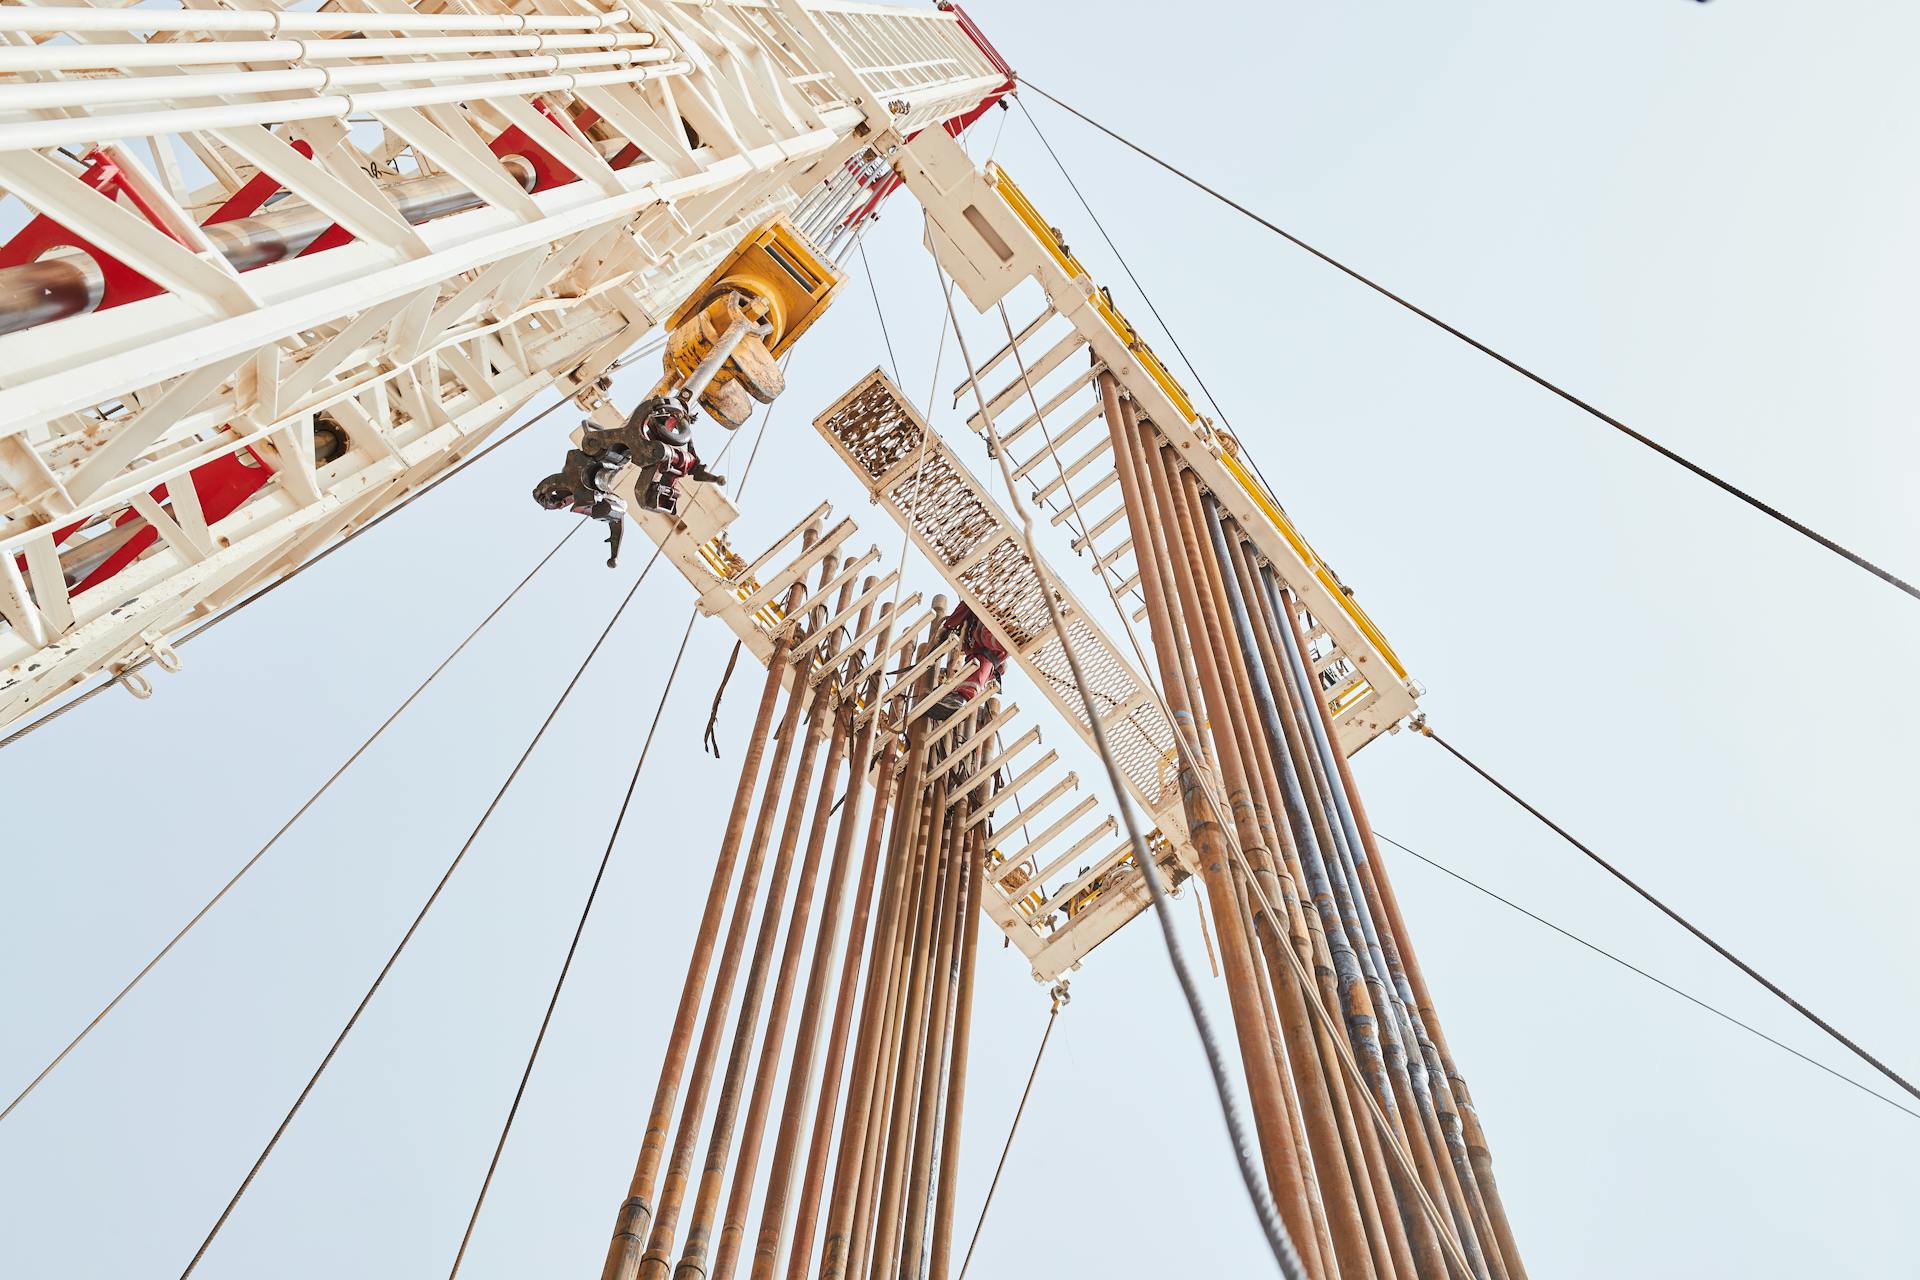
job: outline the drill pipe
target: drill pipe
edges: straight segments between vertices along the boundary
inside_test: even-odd
[[[1336,748],[1331,716],[1321,698],[1312,698],[1322,759],[1331,759],[1341,784],[1332,789],[1343,818],[1349,826],[1359,878],[1379,920],[1384,958],[1400,992],[1400,999],[1421,1052],[1410,1056],[1427,1079],[1435,1104],[1448,1106],[1464,1131],[1462,1137],[1500,1256],[1510,1280],[1527,1280],[1493,1176],[1490,1158],[1464,1079],[1457,1072],[1441,1031],[1408,934],[1345,755]],[[1294,610],[1284,604],[1270,572],[1263,581],[1272,609],[1285,616],[1296,683],[1311,688],[1305,640]]]
[[[1489,1265],[1478,1244],[1471,1208],[1463,1194],[1456,1168],[1447,1160],[1435,1156],[1420,1164],[1422,1179],[1436,1204],[1444,1204],[1452,1219],[1453,1236],[1476,1278],[1490,1275]],[[1440,1127],[1436,1127],[1434,1108],[1422,1105],[1423,1094],[1414,1094],[1415,1110],[1410,1119],[1404,1111],[1393,1113],[1397,1132],[1417,1160],[1422,1145],[1437,1153],[1447,1145]],[[1354,937],[1362,932],[1347,884],[1337,860],[1338,848],[1330,842],[1328,851],[1336,855],[1326,868],[1343,932]],[[1301,708],[1305,697],[1318,697],[1310,692],[1303,694],[1296,681],[1283,680],[1289,698],[1288,715],[1282,720],[1290,751],[1301,753]],[[1363,968],[1370,962],[1366,951],[1360,951],[1358,962]],[[1369,1077],[1374,1076],[1373,1063],[1368,1061]],[[1322,837],[1329,834],[1323,822]],[[1283,671],[1283,676],[1291,677],[1292,671]]]
[[[808,721],[791,788],[738,1011],[681,1256],[673,1270],[674,1280],[704,1280],[708,1273],[709,1244],[733,1146],[776,943],[799,848],[802,827],[821,747],[829,734],[830,681],[813,684],[808,702]],[[767,1043],[776,1048],[783,1021],[792,974],[783,969],[774,979]],[[660,1217],[655,1220],[656,1238],[668,1223],[668,1235],[657,1245],[650,1240],[648,1259],[643,1260],[642,1279],[649,1278],[649,1261],[659,1255],[656,1274],[665,1276],[666,1255],[673,1245],[664,1199]],[[830,554],[821,561],[822,585],[831,582],[838,569],[838,558]],[[843,588],[842,608],[851,597],[851,583]],[[802,887],[811,888],[802,869]],[[809,847],[817,862],[818,848]]]
[[[895,1268],[916,1108],[915,1102],[924,1065],[930,978],[941,928],[940,912],[946,890],[946,805],[949,780],[944,775],[935,781],[928,796],[919,846],[924,867],[911,960],[907,973],[900,1040],[887,1127],[885,1156],[870,1256],[874,1280],[891,1280]]]
[[[1366,1103],[1347,1074],[1331,1032],[1312,1012],[1313,990],[1302,990],[1276,923],[1271,923],[1259,936],[1274,988],[1285,995],[1290,1042],[1303,1048],[1292,1056],[1295,1083],[1303,1105],[1326,1116],[1309,1129],[1321,1185],[1343,1176],[1352,1193],[1375,1275],[1388,1280],[1403,1269],[1405,1249],[1396,1247],[1403,1234],[1391,1206],[1395,1198],[1384,1177],[1375,1133],[1358,1118]],[[1286,810],[1275,762],[1257,728],[1261,712],[1240,650],[1224,642],[1224,621],[1219,632],[1241,746],[1267,801],[1255,810],[1270,826],[1262,828],[1278,856],[1267,880],[1277,881],[1299,964],[1317,980],[1321,1001],[1332,1008],[1338,1000],[1330,948],[1318,914],[1310,910],[1299,889],[1305,878],[1292,826],[1278,819]],[[1230,616],[1216,565],[1203,560],[1197,567],[1205,601],[1211,599],[1216,620]]]
[[[1342,1007],[1350,1027],[1360,1024],[1353,1038],[1363,1062],[1378,1065],[1370,1079],[1376,1099],[1384,1098],[1383,1110],[1392,1117],[1393,1090],[1385,1081],[1384,1058],[1367,1052],[1375,1026],[1366,1011],[1375,1007],[1371,993],[1357,1010],[1355,980],[1358,967],[1342,917],[1329,911],[1329,892],[1320,830],[1308,819],[1297,767],[1279,733],[1281,714],[1258,648],[1238,573],[1210,499],[1202,503],[1215,553],[1213,581],[1217,598],[1232,621],[1238,645],[1231,653],[1238,686],[1248,697],[1266,749],[1258,754],[1286,824],[1284,838],[1290,868],[1305,881],[1312,896],[1315,937],[1323,949],[1316,949],[1314,965],[1322,1001],[1327,1008]],[[1380,1135],[1375,1132],[1363,1098],[1350,1094],[1343,1060],[1331,1041],[1321,1040],[1322,1063],[1334,1093],[1344,1142],[1350,1155],[1350,1169],[1374,1243],[1376,1267],[1382,1275],[1416,1272],[1407,1233],[1411,1230],[1425,1260],[1439,1264],[1437,1244],[1421,1235],[1418,1223],[1403,1222],[1402,1213],[1412,1198],[1402,1170],[1385,1158]]]
[[[903,980],[899,972],[908,944],[911,904],[918,901],[908,831],[917,826],[923,799],[920,783],[924,770],[923,740],[928,726],[923,718],[909,728],[903,754],[897,745],[889,757],[903,761],[882,877],[878,925],[872,942],[866,982],[822,1250],[821,1280],[839,1280],[857,1273],[863,1256],[869,1197],[881,1128],[877,1121],[891,1074],[893,1034],[899,1023],[889,1017]],[[935,597],[929,629],[916,650],[916,660],[931,651],[938,639],[938,620],[944,613],[945,598]],[[924,681],[902,692],[894,707],[902,714],[915,700]],[[816,1159],[824,1161],[825,1151],[816,1137]]]
[[[1252,879],[1262,881],[1269,902],[1281,894],[1254,805],[1253,782],[1260,764],[1234,684],[1235,677],[1223,631],[1223,609],[1207,572],[1208,558],[1202,549],[1196,512],[1197,487],[1193,477],[1162,447],[1156,479],[1170,533],[1180,550],[1172,560],[1196,651],[1227,792],[1235,812],[1241,856]],[[1330,1272],[1341,1277],[1372,1277],[1371,1249],[1352,1177],[1343,1177],[1338,1131],[1328,1109],[1316,1108],[1310,1093],[1302,1100],[1309,1124],[1316,1169],[1326,1157],[1317,1188],[1331,1238]],[[1312,1041],[1294,1044],[1295,1058],[1305,1055]],[[1270,950],[1262,950],[1270,966],[1275,959]]]
[[[915,834],[925,827],[927,796],[915,795],[910,821],[903,815],[896,817],[895,876],[900,886],[896,896],[894,930],[890,940],[885,988],[875,990],[877,1039],[871,1086],[867,1100],[850,1209],[850,1239],[840,1259],[849,1277],[865,1277],[872,1243],[871,1228],[877,1214],[888,1135],[886,1121],[892,1110],[893,1088],[902,1049],[907,986],[919,915],[921,889],[929,869]],[[916,740],[915,755],[923,759]]]
[[[946,1114],[941,1128],[945,1136],[938,1155],[939,1175],[933,1231],[930,1280],[947,1280],[951,1267],[953,1218],[958,1184],[960,1137],[970,1053],[971,1019],[985,866],[988,849],[988,837],[983,825],[973,827],[969,834],[963,902],[960,909],[963,928],[955,1002]],[[990,719],[996,706],[990,700],[981,712],[981,724]],[[977,792],[969,801],[969,813],[975,812],[983,800]]]
[[[619,1211],[603,1270],[603,1280],[635,1280],[653,1217],[651,1199],[681,1081],[727,895],[777,703],[790,662],[792,636],[776,642],[752,733],[749,737],[729,821],[723,837],[642,1142],[627,1198]],[[796,607],[804,597],[804,584],[797,584],[787,597],[787,607]],[[810,530],[805,539],[810,543],[818,534]]]
[[[1341,912],[1341,928],[1351,940],[1358,922],[1367,946],[1358,953],[1374,1008],[1384,1014],[1380,1023],[1387,1073],[1398,1109],[1389,1113],[1396,1123],[1395,1132],[1411,1156],[1421,1184],[1436,1203],[1447,1202],[1445,1184],[1433,1154],[1425,1125],[1429,1112],[1423,1079],[1414,1077],[1402,1030],[1404,1011],[1395,988],[1379,983],[1379,953],[1365,903],[1357,898],[1344,874],[1346,849],[1338,829],[1328,829],[1322,809],[1314,815],[1314,838],[1322,852],[1332,852],[1333,887]],[[1253,630],[1259,651],[1257,663],[1248,655],[1256,676],[1271,692],[1279,713],[1268,734],[1277,734],[1275,751],[1291,761],[1297,778],[1302,762],[1299,753],[1304,723],[1298,686],[1290,683],[1271,627],[1272,622],[1259,591],[1252,590],[1251,564],[1235,555],[1243,599],[1252,598],[1259,607],[1247,611],[1258,621]],[[1406,1229],[1421,1257],[1423,1274],[1445,1273],[1434,1230],[1397,1161],[1388,1167]],[[1325,800],[1324,789],[1317,786],[1308,798]],[[1367,1135],[1377,1145],[1380,1139],[1369,1127]],[[1316,784],[1322,779],[1318,770],[1313,771]]]
[[[1372,1093],[1391,1123],[1395,1123],[1395,1089],[1389,1078],[1388,1055],[1382,1052],[1379,993],[1367,985],[1364,956],[1353,945],[1354,928],[1339,878],[1329,876],[1325,827],[1301,787],[1301,764],[1282,731],[1283,717],[1259,654],[1249,612],[1215,506],[1210,499],[1200,502],[1215,552],[1215,590],[1233,624],[1239,644],[1233,653],[1235,670],[1256,707],[1267,747],[1265,761],[1271,770],[1298,863],[1307,880],[1332,960],[1335,981],[1326,993],[1327,1007],[1341,1007]],[[1379,1133],[1356,1119],[1357,1154],[1362,1167],[1355,1172],[1368,1199],[1407,1206],[1410,1190],[1398,1165],[1385,1161]],[[1336,1058],[1327,1063],[1329,1074],[1340,1074],[1343,1064]],[[1392,1255],[1396,1232],[1388,1229],[1384,1242]],[[1388,1211],[1381,1228],[1402,1227]],[[1354,1099],[1356,1117],[1365,1101]]]
[[[917,1099],[912,1152],[909,1165],[898,1275],[916,1280],[923,1275],[929,1200],[948,1050],[952,1031],[954,986],[957,976],[957,938],[965,907],[965,849],[970,841],[959,813],[949,812],[942,806],[945,834],[941,858],[943,882],[936,949],[928,977],[926,1044]],[[956,656],[956,666],[965,660]]]
[[[866,774],[879,719],[878,715],[864,719],[851,747],[852,766],[833,856],[833,864],[820,916],[780,1122],[776,1137],[750,1274],[751,1280],[771,1280],[777,1270],[796,1153],[812,1074],[820,1022],[831,979],[830,967],[846,883],[851,871],[852,841],[865,797]],[[881,815],[887,805],[891,779],[891,752],[878,780],[874,821],[870,826],[846,953],[855,965],[864,939],[867,906],[875,879]],[[844,1060],[845,1032],[851,1015],[850,980],[843,976],[825,1067],[821,1076],[821,1106],[837,1095]],[[810,1252],[814,1216],[808,1210],[796,1230],[795,1253]],[[871,606],[861,611],[853,635],[866,632]],[[807,1179],[816,1205],[820,1181],[810,1166]],[[877,673],[864,692],[866,702],[877,696]],[[890,636],[891,627],[883,625],[877,643],[883,649]],[[843,691],[848,697],[846,714],[851,715],[857,703],[851,691]],[[882,606],[883,621],[891,616],[891,604]],[[803,1186],[802,1208],[811,1209]],[[863,583],[863,594],[871,589],[873,577]]]
[[[1300,1163],[1301,1150],[1284,1115],[1279,1071],[1264,1029],[1248,941],[1237,909],[1223,830],[1210,800],[1200,787],[1198,770],[1212,765],[1181,750],[1179,776],[1184,810],[1215,926],[1245,1076],[1272,1195],[1309,1275],[1318,1279],[1330,1276],[1325,1241]],[[1144,463],[1149,452],[1132,417],[1130,403],[1120,401],[1115,380],[1103,372],[1099,384],[1128,519],[1137,547],[1153,549],[1136,557],[1169,714],[1179,743],[1203,741],[1188,690],[1191,675],[1181,664],[1185,651],[1173,634],[1172,591],[1162,580],[1161,570],[1174,562],[1159,539],[1170,532],[1147,507],[1158,500],[1159,480]],[[1287,1122],[1283,1157],[1280,1125]]]
[[[644,1253],[639,1260],[639,1274],[660,1280],[671,1265],[671,1247],[693,1160],[718,1049],[737,976],[752,907],[758,895],[759,881],[801,715],[808,701],[805,683],[796,679],[779,728],[734,904],[693,1062],[689,1086],[667,1164],[667,1170]],[[803,582],[788,594],[789,606],[797,608],[804,596]]]
[[[853,707],[832,679],[824,679],[815,687],[816,715],[832,719],[826,762],[822,767],[798,881],[744,1125],[740,1129],[738,1156],[711,1271],[714,1280],[730,1280],[743,1244],[773,1090],[784,1049],[786,1021],[790,1013],[833,810],[833,801],[850,736]],[[789,1083],[797,1082],[804,1098],[811,1066],[814,1027],[803,1027],[804,1041],[795,1041]],[[834,851],[836,873],[843,867],[854,828],[843,818]],[[846,611],[855,593],[851,579],[842,588],[832,618]],[[831,637],[820,653],[823,664],[835,662]],[[848,780],[850,789],[865,785],[861,770],[855,769]],[[686,1280],[697,1280],[702,1272],[687,1271]]]
[[[1358,1116],[1349,1108],[1343,1123],[1354,1125],[1354,1135],[1365,1154],[1377,1204],[1398,1206],[1397,1213],[1382,1209],[1382,1219],[1396,1270],[1405,1275],[1445,1275],[1445,1263],[1431,1225],[1421,1211],[1403,1170],[1388,1161],[1370,1116]],[[1270,619],[1263,610],[1249,610],[1250,628],[1258,651],[1244,654],[1258,696],[1262,697],[1262,719],[1271,744],[1279,715],[1267,716],[1285,699],[1284,687],[1275,676],[1277,653]],[[1235,603],[1264,603],[1256,587],[1246,549],[1236,541],[1232,546],[1234,578],[1239,588]],[[1413,1149],[1423,1182],[1431,1192],[1438,1181],[1428,1177],[1432,1157],[1426,1151],[1420,1129],[1413,1128]],[[1393,1074],[1394,1089],[1403,1113],[1410,1109],[1400,1074]],[[1391,1075],[1395,1067],[1396,1036],[1389,1042],[1387,1063]],[[1338,997],[1331,984],[1324,990],[1329,1008]],[[1323,982],[1331,983],[1331,965],[1319,967]],[[1330,1070],[1341,1070],[1336,1051],[1330,1058]],[[1376,1008],[1382,1002],[1375,993]]]

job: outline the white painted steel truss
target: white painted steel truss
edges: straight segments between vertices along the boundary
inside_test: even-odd
[[[976,309],[986,314],[1027,280],[1038,281],[1046,300],[1038,317],[1009,318],[1006,343],[976,370],[996,433],[1019,482],[1030,485],[1036,502],[1054,508],[1053,524],[1070,524],[1077,549],[1116,596],[1141,606],[1131,544],[1095,379],[1105,369],[1252,540],[1262,557],[1298,596],[1312,639],[1321,692],[1333,714],[1341,746],[1349,755],[1411,714],[1419,691],[1380,632],[1237,454],[1237,446],[1198,412],[1184,391],[1010,179],[994,165],[980,171],[953,140],[930,130],[893,154],[895,168],[928,215],[928,245]],[[984,436],[987,425],[977,408],[967,421]],[[956,405],[972,399],[970,384],[954,391]]]
[[[976,169],[939,125],[1006,87],[1006,71],[945,12],[810,0],[460,0],[439,9],[405,0],[231,0],[131,7],[0,4],[0,214],[34,215],[41,245],[19,262],[0,260],[0,304],[15,265],[53,269],[26,324],[0,306],[0,724],[150,652],[168,658],[167,637],[289,571],[467,456],[549,387],[606,426],[623,418],[603,379],[753,225],[783,212],[828,255],[839,254],[889,166],[929,211],[930,247],[982,312],[1033,278],[1049,306],[980,370],[1010,463],[1123,599],[1136,587],[1102,427],[1088,412],[1094,370],[1108,368],[1250,534],[1310,612],[1315,663],[1349,752],[1413,709],[1411,686],[1371,623],[1008,180]],[[988,912],[1045,981],[1058,977],[1147,905],[1145,886],[1117,826],[1010,705],[993,718],[991,762],[951,785],[961,797],[1000,778]],[[1005,512],[878,373],[820,418],[822,430],[997,635],[1069,726],[1087,735],[1081,703]],[[700,597],[763,662],[786,621],[775,602],[831,553],[844,563],[809,611],[880,556],[845,557],[855,527],[819,508],[750,562],[727,542],[736,511],[721,491],[689,482],[680,518],[635,515]],[[1146,683],[1065,589],[1059,595],[1135,800],[1155,821],[1154,854],[1177,880],[1190,868],[1169,729]],[[895,644],[841,675],[850,686],[897,655],[926,618],[894,629]],[[908,715],[922,715],[965,674],[955,663]]]
[[[71,313],[0,335],[0,725],[96,672],[115,669],[366,522],[477,446],[546,387],[575,397],[601,421],[618,415],[595,384],[752,225],[783,211],[827,248],[845,235],[877,148],[978,105],[1005,77],[946,13],[809,0],[640,0],[607,8],[582,0],[459,0],[446,7],[395,0],[328,0],[324,7],[246,0],[216,7],[0,5],[0,203],[42,217],[40,266],[66,272],[62,288],[30,294]],[[702,494],[682,526],[644,522],[689,572],[732,514],[723,497]]]
[[[1065,644],[1072,644],[1132,800],[1157,825],[1151,843],[1175,879],[1194,867],[1177,780],[1176,740],[1155,692],[1049,566],[1035,563],[1023,548],[1014,522],[886,374],[876,369],[817,417],[814,424],[869,492],[897,521],[1064,720],[1092,747],[1088,709],[1068,665]],[[1049,813],[1043,833],[1025,848],[1010,843],[989,878],[1000,892],[989,900],[990,915],[1028,956],[1042,979],[1062,973],[1146,906],[1148,896],[1128,841],[1080,861],[1116,829],[1112,816],[1052,854],[1055,838],[1096,806],[1091,796],[1064,818]],[[1031,827],[1071,786],[1054,791],[1000,827]],[[1066,628],[1065,643],[1052,627],[1044,594],[1050,584]]]

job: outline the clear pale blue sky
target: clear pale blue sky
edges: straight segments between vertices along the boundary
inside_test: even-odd
[[[978,0],[973,13],[1021,71],[1504,350],[1910,577],[1920,570],[1920,452],[1913,427],[1918,13],[1898,0],[1810,5],[1781,0],[1052,6]],[[1911,676],[1920,607],[1732,503],[1035,101],[1031,105],[1289,507],[1408,658],[1443,732],[1893,1063],[1920,1071]],[[610,574],[580,538],[85,1048],[0,1129],[0,1274],[28,1278],[176,1275],[639,566]],[[7,752],[0,774],[0,1083],[9,1094],[308,793],[565,529],[525,498],[560,450],[560,416],[195,646],[148,704],[106,697]],[[1536,1277],[1913,1277],[1914,1122],[1404,858],[1392,864],[1454,1048],[1477,1096],[1522,1248]],[[662,569],[601,656],[597,695],[568,709],[210,1256],[205,1277],[431,1276],[447,1267],[691,599]],[[592,1275],[628,1174],[757,681],[737,674],[714,763],[697,737],[727,647],[718,624],[702,624],[464,1274],[481,1277]],[[1268,1273],[1158,936],[1138,924],[1078,974],[973,1273],[1081,1277]],[[1860,1069],[1442,756],[1406,734],[1368,747],[1356,767],[1378,827],[1850,1073]],[[885,355],[859,278],[803,346],[752,485],[738,542],[749,550],[824,496],[894,545],[806,420]],[[1044,1017],[1044,997],[1010,953],[984,954],[962,1214],[977,1205]],[[925,394],[938,324],[936,286],[910,202],[897,197],[868,244],[910,391]],[[1142,323],[1134,295],[1015,111],[997,153]]]

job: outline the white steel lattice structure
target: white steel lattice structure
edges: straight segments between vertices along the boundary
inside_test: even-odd
[[[875,370],[815,419],[817,429],[984,623],[1067,724],[1092,743],[1086,703],[1073,678],[1062,639],[1053,629],[1043,592],[1051,588],[1131,798],[1158,825],[1151,842],[1175,879],[1194,867],[1179,790],[1174,734],[1154,691],[1050,567],[1029,557],[1009,516],[884,372]],[[1041,835],[1024,848],[1006,847],[988,878],[999,892],[987,900],[989,913],[1027,955],[1041,979],[1056,977],[1147,906],[1148,896],[1128,841],[1092,852],[1116,833],[1112,817],[1053,853],[1054,840],[1096,806],[1091,796],[1063,816],[1049,812]],[[1078,783],[1072,775],[999,828],[1003,835],[1035,821]],[[1000,794],[1006,800],[1033,778],[1022,774]]]
[[[1080,550],[1116,595],[1140,604],[1131,549],[1095,381],[1105,369],[1194,471],[1302,602],[1315,653],[1315,669],[1344,749],[1349,755],[1414,712],[1418,689],[1379,630],[1239,456],[1235,444],[1198,413],[1186,393],[1008,176],[992,164],[983,173],[948,136],[929,130],[893,154],[895,168],[928,215],[928,245],[968,299],[984,314],[1029,279],[1038,282],[1046,299],[1039,316],[1007,320],[1007,343],[977,369],[997,434],[1020,480],[1031,485],[1037,502],[1056,507],[1053,524],[1072,523]],[[971,402],[973,389],[965,384],[955,390],[955,403]],[[968,423],[984,435],[987,426],[976,408]]]
[[[596,5],[585,0],[461,0],[442,8],[396,0],[327,0],[324,6],[236,0],[233,8],[0,5],[0,238],[0,432],[0,724],[17,717],[95,672],[114,669],[353,530],[463,456],[549,386],[607,418],[598,381],[754,223],[783,210],[830,252],[865,193],[870,151],[977,107],[1006,77],[948,13],[806,0],[717,0]],[[732,511],[710,491],[696,501],[684,528],[649,523],[690,572]],[[729,607],[736,632],[756,630]]]

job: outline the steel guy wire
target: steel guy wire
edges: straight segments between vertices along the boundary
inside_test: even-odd
[[[461,846],[286,1113],[182,1273],[182,1280],[193,1273],[291,1124],[439,898],[580,680],[661,556],[662,548],[658,547],[615,610]]]
[[[1074,108],[1023,77],[1019,82],[1124,146],[1378,294],[1711,485],[1915,599],[1920,599],[1920,588],[1629,425],[1412,302],[1143,147]]]
[[[985,1195],[977,1221],[956,1280],[964,1280],[982,1232],[987,1214],[992,1202],[1049,1043],[1061,1006],[1060,995],[1055,993],[1045,1027],[1028,1076],[1010,1125],[1008,1134]]]
[[[656,711],[644,740],[582,908],[485,1173],[449,1273],[449,1280],[457,1276],[465,1257],[551,1023],[633,799],[642,770],[671,693],[695,625],[701,615],[696,606],[690,617],[666,680]]]
[[[1413,725],[1419,733],[1437,743],[1453,757],[1645,901],[1870,1066],[1911,1095],[1920,1099],[1920,1089],[1754,968],[1687,918],[1543,813],[1432,730],[1421,717]]]
[[[196,927],[385,732],[562,549],[584,523],[576,522],[552,549],[505,595],[274,833],[247,859],[206,903],[147,961],[64,1047],[18,1092],[0,1113],[3,1122],[172,951]]]
[[[1920,1114],[1843,1073],[1625,959],[1470,878],[1462,873],[1399,842],[1376,829],[1372,832],[1375,836],[1421,862],[1610,961],[1758,1038],[1911,1117],[1920,1120]]]

